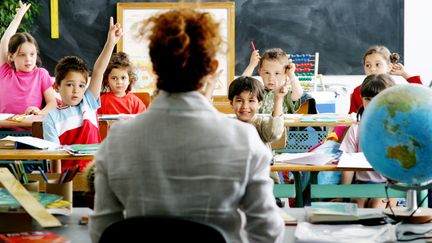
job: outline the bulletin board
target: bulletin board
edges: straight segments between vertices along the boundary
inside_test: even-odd
[[[189,7],[210,13],[220,24],[220,33],[223,39],[223,47],[216,57],[219,63],[219,70],[222,72],[215,88],[213,95],[222,97],[227,95],[229,82],[234,79],[235,61],[234,57],[235,49],[234,43],[235,39],[234,26],[235,17],[234,2],[202,2],[198,3],[186,2],[181,3],[167,2],[139,2],[127,3],[117,3],[117,21],[122,25],[124,33],[122,38],[117,45],[117,51],[123,51],[127,53],[137,69],[138,82],[135,88],[142,91],[153,91],[156,87],[156,76],[153,72],[148,47],[148,40],[136,37],[142,22],[155,14],[179,7]]]

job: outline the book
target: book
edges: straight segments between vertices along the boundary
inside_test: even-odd
[[[103,121],[122,120],[126,120],[134,118],[138,115],[136,114],[114,114],[110,115],[100,115],[98,118],[99,121]]]
[[[350,223],[357,223],[367,225],[379,225],[385,223],[386,216],[382,213],[377,213],[359,214],[358,209],[356,203],[328,202],[312,202],[310,207],[305,207],[306,220],[311,223],[345,224]]]
[[[297,225],[297,219],[293,216],[289,214],[281,208],[278,207],[278,211],[280,215],[284,221],[285,225]]]
[[[8,136],[0,140],[3,140],[14,141],[17,149],[37,149],[56,150],[62,148],[62,145],[42,139],[34,137],[28,136]]]
[[[20,204],[6,189],[2,188],[0,188],[0,211],[22,211],[21,205]],[[54,194],[46,193],[30,192],[32,196],[36,198],[39,202],[41,205],[46,206],[62,199],[62,197]]]
[[[339,159],[339,161],[337,165],[338,168],[373,168],[367,160],[363,152],[353,153],[351,153],[343,152]]]
[[[99,148],[100,144],[75,144],[71,145],[66,145],[62,147],[69,153],[75,156],[94,155],[97,151]]]
[[[42,231],[30,231],[26,232],[8,233],[0,234],[0,243],[54,243],[66,243],[71,242],[51,231],[45,230]]]

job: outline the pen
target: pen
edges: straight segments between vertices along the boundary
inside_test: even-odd
[[[48,179],[45,173],[39,165],[38,167],[37,167],[41,175],[46,183],[48,183]]]
[[[251,46],[254,52],[255,50],[256,52],[256,49],[253,41],[251,39]]]
[[[68,178],[66,178],[66,182],[73,180],[74,176],[76,175],[80,168],[79,164],[77,167],[76,165],[76,167],[73,172],[73,173],[70,174]]]

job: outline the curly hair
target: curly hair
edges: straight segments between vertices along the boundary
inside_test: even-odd
[[[126,92],[127,92],[131,91],[133,86],[137,80],[137,77],[134,71],[134,67],[132,63],[131,63],[128,55],[124,52],[119,52],[113,54],[107,67],[107,68],[104,73],[103,80],[102,89],[102,93],[110,92],[109,91],[109,84],[108,77],[112,70],[113,69],[126,69],[129,77],[129,84],[126,90]]]
[[[153,69],[157,76],[157,88],[172,93],[192,91],[200,89],[203,85],[202,78],[215,71],[212,63],[222,43],[222,39],[219,33],[219,25],[208,12],[201,12],[197,10],[186,8],[181,8],[172,10],[153,16],[145,21],[140,30],[140,36],[144,36],[145,33],[149,33],[149,53],[153,65]]]
[[[81,73],[85,78],[86,82],[87,81],[89,70],[88,64],[82,59],[76,56],[66,56],[61,59],[60,59],[55,68],[55,82],[59,85],[60,85],[62,80],[65,78],[68,73],[72,71]]]
[[[35,38],[30,34],[26,32],[20,32],[15,34],[10,38],[8,46],[8,53],[14,54],[18,51],[22,44],[26,43],[27,42],[32,43],[35,47],[37,52],[36,65],[38,67],[39,67],[43,64],[42,63],[40,58],[39,47]],[[11,67],[15,68],[14,63],[15,62],[10,62],[8,63],[12,66]]]

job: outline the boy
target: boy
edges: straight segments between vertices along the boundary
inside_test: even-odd
[[[86,90],[89,70],[87,64],[80,58],[72,56],[65,57],[60,60],[55,69],[55,81],[54,88],[59,92],[62,99],[62,104],[58,107],[47,114],[43,122],[43,131],[44,139],[64,145],[77,144],[94,144],[100,142],[100,136],[98,127],[97,110],[100,106],[100,93],[104,72],[110,59],[111,54],[122,33],[119,23],[114,25],[112,16],[111,18],[109,31],[106,43],[100,55],[96,61],[94,67],[90,82]],[[75,167],[78,162],[66,161],[62,161],[62,170]],[[89,161],[79,161],[80,171],[84,169]]]
[[[262,140],[271,151],[271,142],[272,142],[280,138],[284,130],[284,121],[282,109],[282,104],[285,96],[288,92],[287,83],[275,88],[274,103],[274,108],[271,116],[257,116],[256,113],[263,103],[264,89],[260,81],[252,77],[242,76],[232,81],[229,87],[228,97],[235,113],[237,118],[242,121],[251,124],[255,126]]]
[[[273,110],[273,103],[275,96],[274,92],[276,87],[281,86],[284,81],[291,85],[291,90],[288,95],[286,95],[283,101],[283,113],[295,113],[299,108],[301,104],[300,99],[303,94],[303,89],[300,84],[300,83],[295,74],[295,64],[290,61],[286,53],[281,48],[273,48],[265,51],[261,58],[256,50],[252,53],[249,65],[242,74],[244,76],[251,76],[255,67],[259,64],[259,68],[258,72],[263,81],[265,88],[263,102],[258,112],[261,113],[270,114]]]

